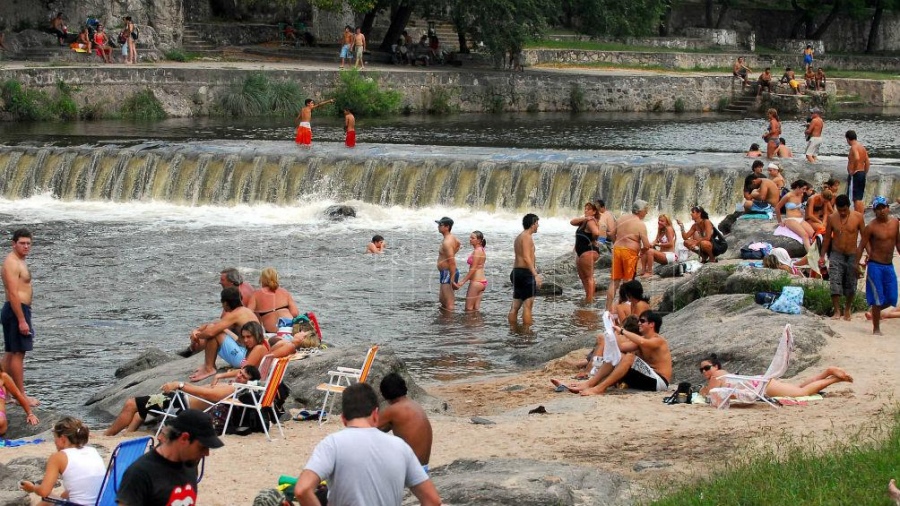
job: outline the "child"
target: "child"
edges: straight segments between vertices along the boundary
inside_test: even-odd
[[[380,254],[384,252],[385,246],[385,242],[384,238],[380,235],[376,235],[372,237],[372,241],[368,244],[366,253],[373,254]]]
[[[343,111],[345,121],[344,128],[345,134],[346,132],[345,143],[346,147],[350,148],[354,148],[356,144],[355,121],[355,117],[349,108],[345,107]]]
[[[314,109],[334,102],[333,98],[317,104],[313,99],[305,99],[305,105],[301,110],[296,119],[298,125],[296,133],[295,142],[305,149],[310,149],[312,140],[311,121],[311,114]]]

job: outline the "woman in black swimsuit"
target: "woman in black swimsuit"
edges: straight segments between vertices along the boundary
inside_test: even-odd
[[[569,224],[577,227],[575,238],[575,250],[577,257],[577,270],[585,291],[585,301],[589,303],[593,301],[595,289],[595,283],[593,275],[593,265],[599,257],[599,248],[596,241],[600,234],[600,230],[597,220],[599,211],[593,202],[587,202],[584,207],[584,216],[572,219]]]
[[[249,309],[256,313],[266,332],[275,333],[278,329],[278,319],[283,318],[292,318],[299,315],[299,310],[291,294],[280,285],[277,272],[274,268],[268,267],[263,269],[260,275],[260,288],[255,291],[247,305]]]

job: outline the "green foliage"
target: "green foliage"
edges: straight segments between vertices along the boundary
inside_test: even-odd
[[[57,99],[50,104],[50,111],[52,115],[69,122],[79,118],[79,114],[77,105],[72,97],[68,95],[60,95]]]
[[[826,316],[832,315],[833,311],[833,304],[831,298],[830,287],[827,282],[818,282],[804,285],[804,297],[803,306],[807,309],[819,315]],[[852,309],[856,313],[867,309],[867,305],[864,294],[857,292],[853,300]]]
[[[22,87],[21,83],[15,80],[9,80],[3,83],[1,93],[6,106],[6,110],[15,116],[18,120],[46,120],[52,117],[51,111],[49,109],[50,98],[45,92],[36,90],[26,89]]]
[[[88,103],[81,107],[78,113],[79,119],[88,121],[95,120],[105,119],[106,117],[102,103],[98,102],[93,104]]]
[[[294,81],[279,81],[271,84],[269,91],[270,109],[274,114],[284,116],[296,114],[298,106],[303,100],[303,93],[299,86]]]
[[[573,82],[570,88],[569,99],[570,110],[576,113],[585,111],[586,107],[584,91],[577,82]]]
[[[260,73],[254,73],[247,76],[242,83],[233,86],[219,96],[218,104],[222,112],[228,115],[239,117],[269,115],[290,115],[295,113],[302,101],[302,91],[297,84],[289,81],[270,82],[266,76]]]
[[[128,119],[151,120],[156,120],[163,119],[167,116],[161,104],[149,88],[135,93],[127,98],[123,103],[120,110],[123,117]]]
[[[860,427],[854,435],[840,437],[834,446],[824,448],[817,433],[793,438],[775,436],[769,448],[746,455],[731,456],[721,459],[715,476],[699,480],[693,478],[676,491],[650,504],[661,506],[708,505],[826,504],[879,505],[887,504],[886,483],[896,476],[897,457],[900,453],[900,414],[895,412],[892,420],[877,421],[871,426]]]
[[[197,59],[197,55],[195,53],[185,52],[181,50],[177,49],[172,49],[164,53],[164,57],[168,60],[182,62],[188,62]]]
[[[581,21],[581,29],[587,34],[593,36],[644,36],[655,34],[660,23],[660,19],[665,10],[666,0],[573,0],[570,2],[572,14]]]
[[[731,100],[727,97],[720,97],[717,103],[717,110],[720,112],[724,111],[729,104]]]
[[[685,111],[685,103],[683,99],[679,97],[674,102],[674,108],[675,112],[681,113]]]
[[[557,6],[555,0],[480,0],[475,2],[458,2],[455,7],[454,19],[464,19],[468,22],[462,28],[474,34],[476,38],[482,41],[487,49],[494,55],[502,55],[509,51],[516,52],[521,51],[527,41],[540,38],[547,26],[549,20],[556,14]]]
[[[337,111],[347,107],[358,117],[362,116],[373,117],[390,115],[398,112],[402,99],[401,93],[393,90],[382,90],[370,71],[363,74],[355,70],[340,72],[340,81],[333,92]]]
[[[430,102],[427,108],[427,113],[435,115],[446,115],[453,112],[453,108],[451,104],[452,95],[451,90],[446,87],[435,86],[430,89],[429,97]]]

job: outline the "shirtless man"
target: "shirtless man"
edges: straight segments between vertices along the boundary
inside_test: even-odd
[[[230,287],[222,290],[221,297],[223,312],[219,320],[204,324],[191,332],[190,337],[192,351],[205,350],[204,364],[189,377],[190,381],[197,382],[214,375],[216,371],[215,363],[217,354],[221,355],[232,367],[239,367],[246,354],[246,349],[239,342],[238,337],[244,324],[251,321],[258,322],[257,314],[242,305],[240,293],[236,287]]]
[[[5,259],[2,266],[2,279],[7,299],[0,311],[0,322],[3,328],[5,351],[2,361],[2,370],[9,374],[18,389],[32,406],[40,405],[38,400],[27,396],[24,386],[24,360],[26,352],[32,351],[34,334],[31,322],[31,308],[33,293],[31,274],[25,261],[32,248],[32,234],[28,229],[22,228],[14,231],[12,237],[12,250]]]
[[[361,32],[361,28],[357,27],[353,40],[353,49],[355,56],[355,67],[359,69],[365,69],[363,59],[366,46],[366,38]]]
[[[821,116],[821,110],[817,108],[810,110],[812,117],[805,131],[807,142],[805,153],[807,161],[811,163],[818,163],[818,152],[822,142],[822,133],[824,126],[824,122]]]
[[[745,65],[745,61],[744,57],[738,57],[736,61],[733,65],[733,76],[738,77],[742,79],[742,89],[749,84],[748,73],[752,70]]]
[[[621,283],[635,278],[637,266],[641,253],[652,247],[648,237],[647,226],[642,222],[648,211],[648,202],[638,199],[632,204],[632,214],[622,216],[617,223],[616,239],[613,246],[613,256],[611,274],[611,280],[608,286],[606,302],[606,310],[611,312]]]
[[[349,148],[354,148],[356,144],[355,117],[349,108],[345,107],[343,110],[344,118],[345,146]]]
[[[648,310],[640,314],[639,319],[640,333],[629,332],[618,326],[613,326],[619,336],[628,339],[630,343],[620,341],[620,348],[623,352],[620,362],[615,365],[604,363],[593,377],[585,381],[569,385],[569,391],[586,396],[602,394],[610,387],[622,382],[626,383],[629,388],[645,391],[667,391],[672,374],[672,356],[666,339],[658,333],[662,325],[662,316]]]
[[[854,260],[861,259],[862,252],[866,250],[868,257],[867,262],[858,264],[858,273],[862,273],[864,266],[866,273],[866,299],[871,308],[874,335],[882,335],[880,328],[881,312],[884,308],[897,305],[898,295],[898,287],[897,276],[892,263],[894,249],[900,254],[900,223],[897,218],[891,216],[887,198],[879,196],[874,199],[872,206],[876,217],[862,230],[862,239],[857,248]]]
[[[513,300],[508,316],[509,325],[516,325],[520,308],[522,308],[522,324],[529,327],[533,321],[532,313],[534,298],[537,291],[542,285],[542,280],[536,269],[535,250],[533,235],[538,231],[539,223],[539,218],[536,214],[530,213],[523,217],[523,230],[514,241],[514,252],[515,256],[514,265],[510,275],[510,280],[513,286]]]
[[[829,274],[830,289],[834,312],[833,319],[839,319],[842,315],[840,303],[840,296],[845,296],[843,315],[843,319],[849,321],[851,317],[852,305],[855,295],[858,277],[855,260],[858,239],[865,225],[863,215],[851,209],[849,198],[845,195],[837,195],[836,200],[836,211],[827,217],[822,252],[828,252]],[[825,258],[821,257],[818,262],[820,268],[825,266]]]
[[[752,180],[751,185],[750,199],[744,201],[744,208],[746,212],[750,212],[763,213],[773,209],[780,199],[780,192],[774,181],[759,175],[756,179]]]
[[[254,292],[253,286],[245,281],[240,273],[236,268],[230,267],[223,269],[220,273],[220,284],[222,288],[237,287],[241,295],[242,304],[247,306]]]
[[[439,297],[441,308],[448,312],[452,312],[454,308],[455,294],[453,286],[459,279],[459,271],[456,265],[455,255],[460,251],[461,243],[451,232],[454,221],[448,217],[444,217],[435,221],[438,225],[438,230],[442,234],[443,238],[439,251],[437,263],[437,268],[439,272],[440,286]]]
[[[320,103],[315,103],[314,99],[305,99],[305,105],[300,111],[295,121],[299,124],[296,133],[295,142],[305,149],[310,149],[312,140],[311,119],[312,111],[317,108],[334,102],[333,98]]]
[[[849,130],[845,133],[845,137],[850,147],[847,166],[848,176],[848,183],[847,194],[852,201],[857,212],[864,213],[865,207],[863,202],[866,183],[866,178],[870,165],[869,157],[866,149],[857,139],[857,133],[853,130]]]
[[[353,34],[350,26],[346,24],[341,39],[341,46],[340,57],[341,61],[340,65],[340,69],[344,69],[345,65],[345,60],[352,60],[352,54],[351,50],[353,42]]]
[[[606,244],[611,241],[615,241],[616,231],[616,220],[612,213],[607,210],[604,200],[599,198],[595,200],[599,213],[597,220],[600,231],[597,242],[601,244]]]
[[[388,403],[388,407],[379,411],[378,428],[384,432],[393,431],[394,435],[404,440],[411,448],[427,473],[433,438],[432,427],[425,411],[419,404],[407,397],[407,386],[404,379],[399,374],[392,372],[385,376],[380,383],[381,394]]]
[[[366,253],[371,254],[380,254],[384,252],[385,246],[385,241],[382,235],[374,235],[370,243],[368,244]]]
[[[758,80],[758,87],[757,96],[759,96],[764,88],[766,88],[766,91],[771,93],[772,89],[773,89],[771,69],[767,66],[759,77]]]

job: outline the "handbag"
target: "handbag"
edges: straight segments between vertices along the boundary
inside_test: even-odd
[[[713,255],[717,257],[725,253],[728,249],[728,245],[727,241],[724,236],[717,228],[713,227],[712,247],[712,251]]]

